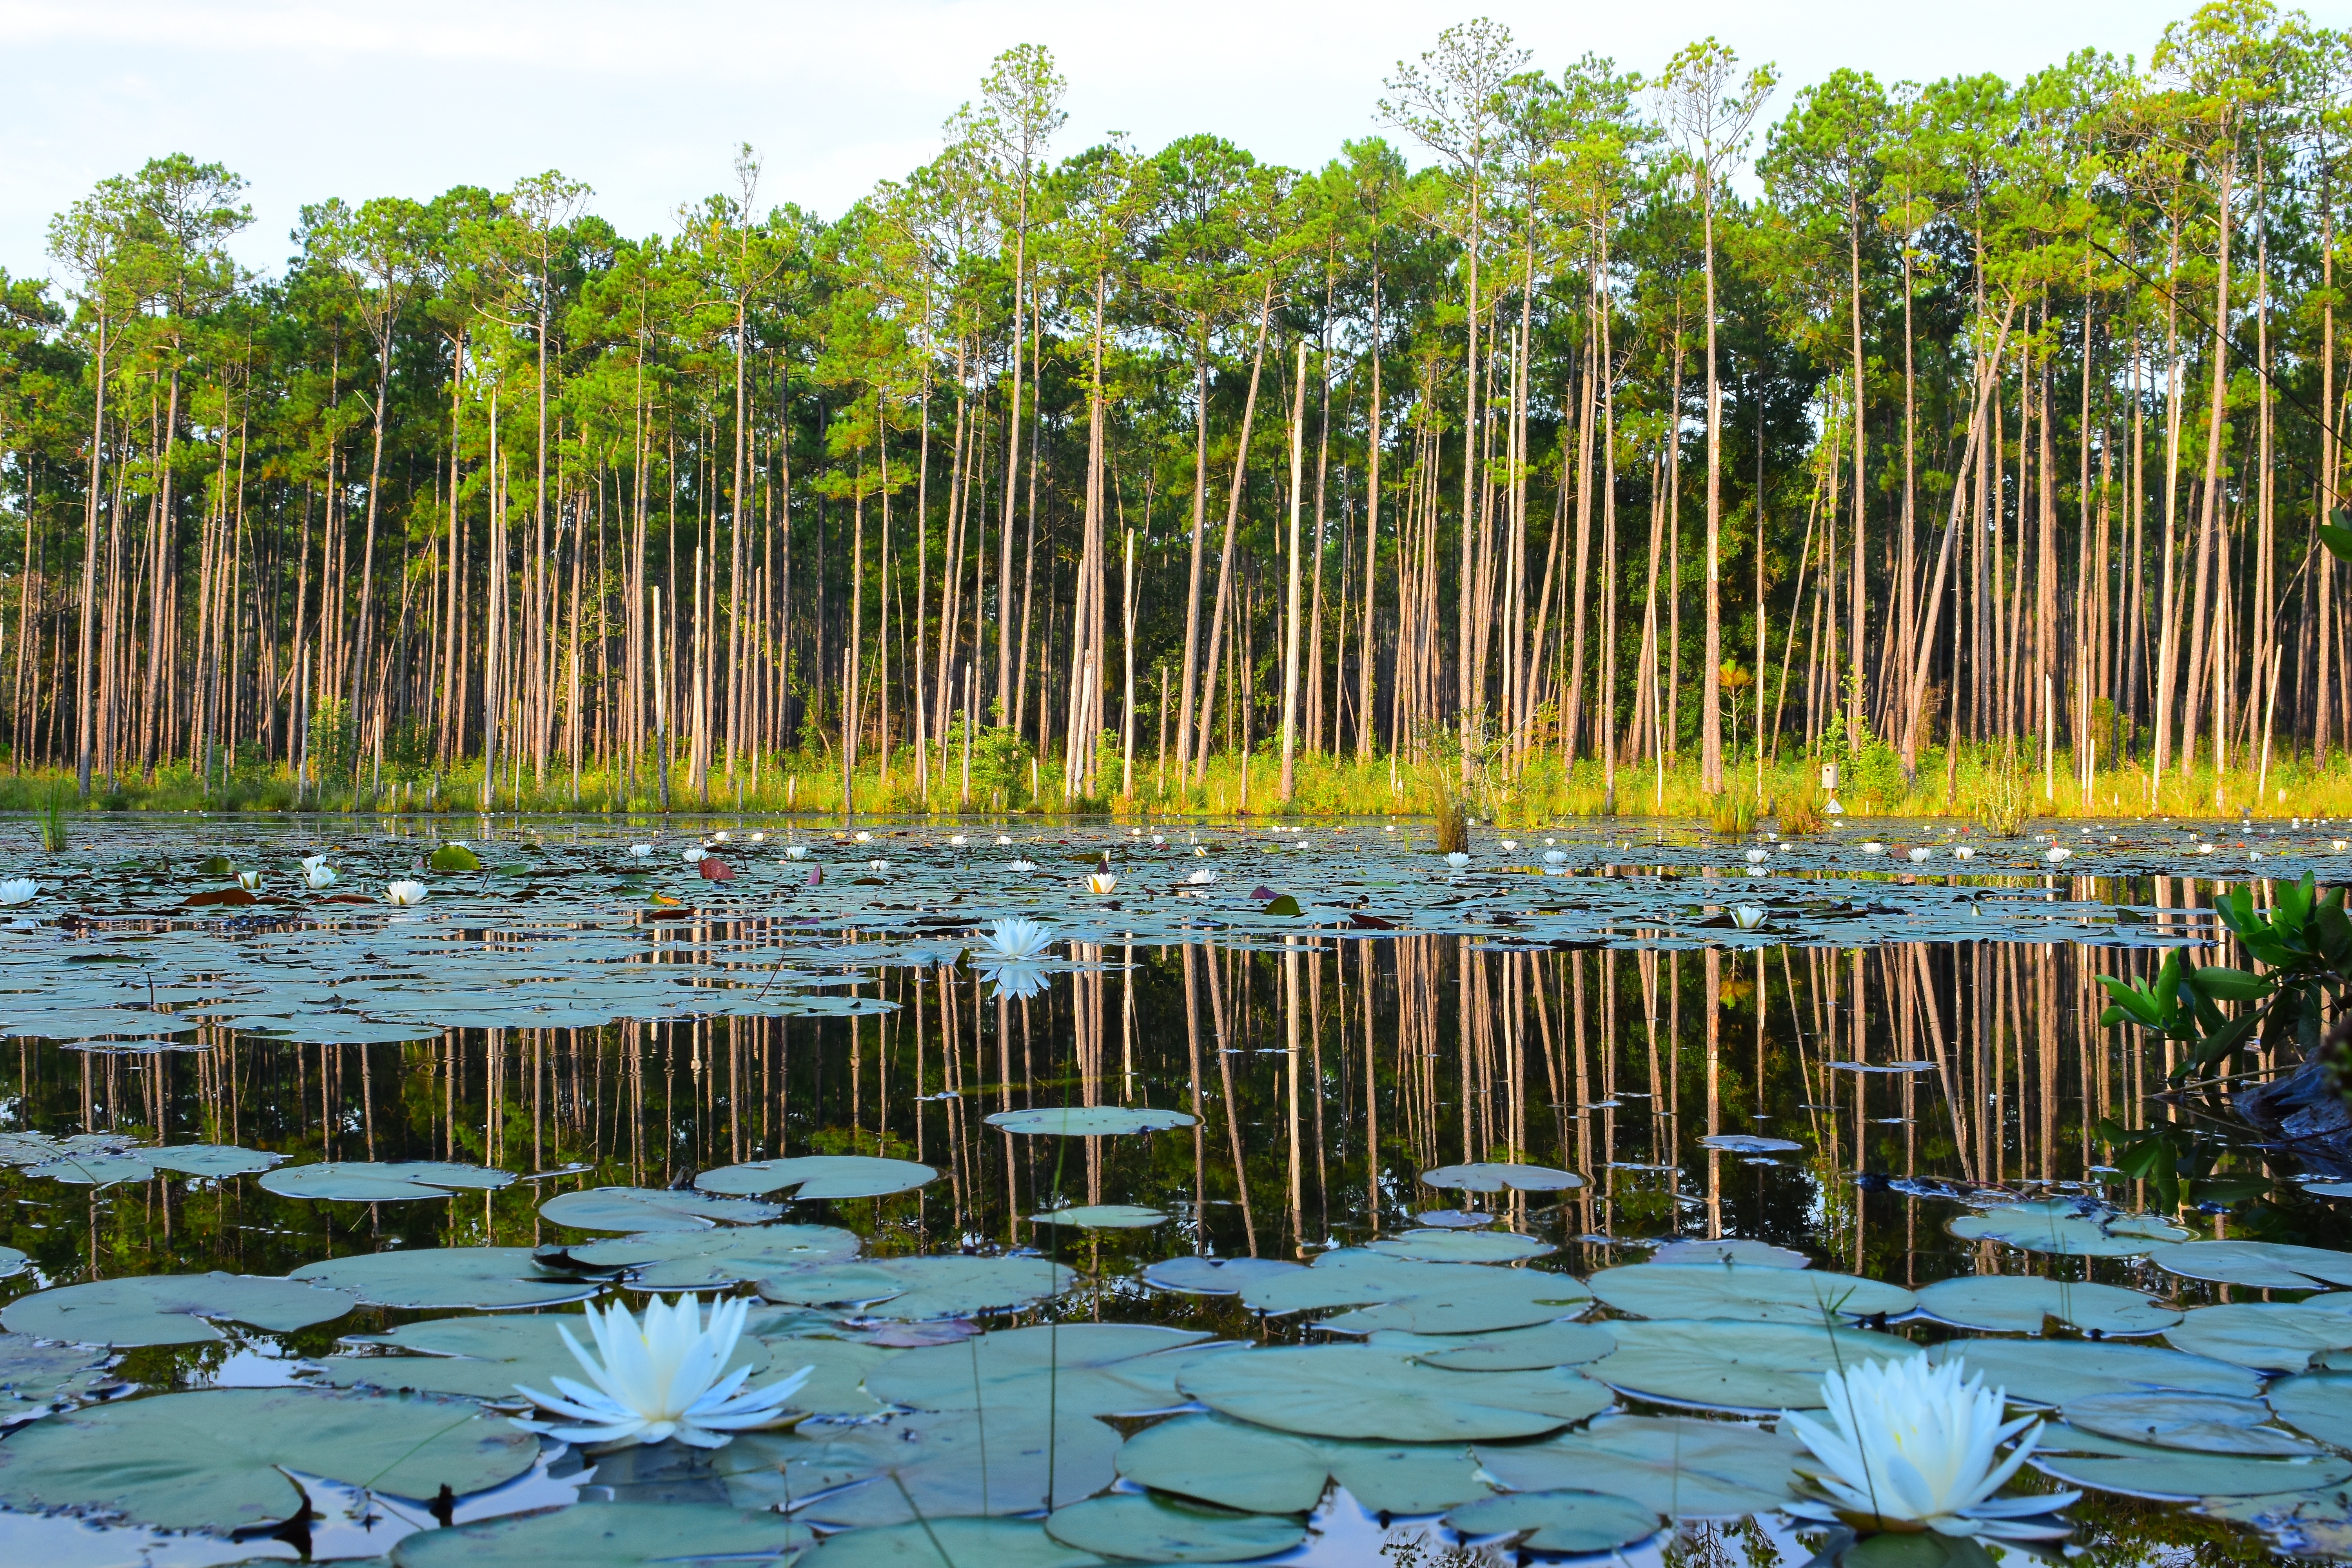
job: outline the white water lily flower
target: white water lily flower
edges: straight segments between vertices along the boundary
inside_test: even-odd
[[[1011,837],[1006,835],[999,835],[995,843],[1000,847],[1008,847],[1013,842]]]
[[[2043,853],[2045,861],[2053,864],[2060,863],[2070,858],[2072,851],[2063,846],[2054,845]]]
[[[793,845],[784,848],[784,856],[788,859],[796,861],[805,859],[810,852],[806,846]]]
[[[873,836],[870,831],[860,831],[855,834],[855,841],[858,843],[868,843],[872,841]]]
[[[1017,858],[1008,865],[1008,869],[1015,873],[1027,873],[1036,870],[1034,863],[1024,858]]]
[[[1470,857],[1466,852],[1459,851],[1448,852],[1446,858],[1449,865],[1457,870],[1469,865]]]
[[[697,846],[682,852],[682,860],[685,864],[697,865],[705,858],[707,851],[706,847]]]
[[[878,876],[887,874],[891,863],[886,859],[877,858],[868,862],[868,868],[874,874]]]
[[[1150,842],[1155,847],[1164,847],[1165,839],[1163,836],[1156,833],[1150,836]]]
[[[338,874],[331,867],[322,864],[306,866],[305,874],[306,881],[310,888],[316,889],[332,886],[338,879]]]
[[[1741,931],[1752,931],[1758,929],[1763,922],[1767,911],[1760,906],[1743,904],[1734,906],[1730,912],[1735,926]]]
[[[1915,863],[1922,863],[1930,858],[1933,853],[1932,848],[1927,847],[1915,847],[1908,851],[1908,858]]]
[[[1099,871],[1087,875],[1087,883],[1088,892],[1098,895],[1108,895],[1115,890],[1118,879],[1111,873]]]
[[[2018,1540],[2057,1539],[2070,1532],[2067,1525],[2041,1519],[2079,1500],[2080,1491],[1995,1498],[2033,1451],[2041,1424],[2032,1415],[2003,1424],[2004,1390],[1986,1391],[1979,1377],[1963,1380],[1964,1363],[1958,1357],[1932,1366],[1925,1355],[1896,1360],[1869,1362],[1823,1378],[1823,1403],[1834,1429],[1801,1413],[1782,1411],[1781,1421],[1827,1468],[1815,1478],[1831,1500],[1796,1503],[1788,1511],[1808,1519],[1843,1521],[1859,1529]],[[2005,1459],[1999,1457],[2000,1445],[2021,1435]]]
[[[1963,860],[1970,859],[1975,852],[1972,847],[1965,846],[1956,847],[1953,851],[1955,858]]]
[[[751,1364],[724,1371],[741,1336],[749,1302],[741,1297],[716,1304],[705,1322],[695,1297],[682,1294],[666,1305],[657,1295],[647,1304],[642,1324],[622,1305],[585,1310],[602,1363],[593,1360],[562,1324],[558,1331],[595,1387],[592,1388],[561,1376],[549,1379],[560,1393],[553,1396],[517,1384],[518,1390],[541,1409],[576,1424],[516,1419],[515,1426],[570,1442],[593,1444],[657,1443],[674,1436],[691,1447],[716,1448],[729,1443],[736,1432],[776,1425],[788,1401],[814,1372],[813,1365],[753,1392],[737,1393],[751,1375]]]
[[[41,886],[37,880],[26,878],[0,879],[0,907],[14,906],[28,902],[39,893]]]
[[[1186,879],[1190,884],[1205,886],[1215,882],[1218,879],[1218,873],[1213,868],[1198,868]]]
[[[414,880],[395,880],[387,885],[385,895],[387,902],[396,906],[412,906],[423,902],[428,894],[425,883]]]
[[[1769,851],[1760,848],[1752,848],[1747,852],[1746,858],[1751,864],[1763,862],[1769,858]]]
[[[764,842],[767,835],[762,831],[755,831],[751,836],[751,842],[756,844]]]
[[[1864,854],[1874,856],[1881,855],[1885,852],[1885,845],[1877,841],[1867,841],[1861,847]]]
[[[714,832],[714,839],[718,842],[727,842],[730,837],[730,830],[721,830]]]
[[[958,834],[951,837],[949,840],[950,846],[953,847],[962,847],[967,846],[968,838],[966,835]]]
[[[1032,962],[1045,956],[1055,938],[1053,929],[1045,923],[1024,917],[998,919],[982,940],[984,956],[1006,963]]]
[[[1547,864],[1556,866],[1564,865],[1569,858],[1566,852],[1559,849],[1546,850],[1543,858]]]
[[[257,870],[249,870],[237,873],[237,882],[244,890],[250,892],[257,889],[261,880],[261,873]],[[310,874],[306,869],[306,876]]]
[[[1507,852],[1516,850],[1518,847],[1517,841],[1507,839],[1501,841],[1501,847]]]
[[[307,870],[323,866],[327,863],[328,858],[323,852],[301,858],[299,863]]]
[[[646,858],[652,856],[654,847],[649,843],[630,845],[628,852],[634,857]]]
[[[2198,847],[2198,853],[2210,855],[2214,852],[2214,846],[2210,843],[2200,843]]]

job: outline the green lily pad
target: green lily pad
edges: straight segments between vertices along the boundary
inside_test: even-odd
[[[946,1255],[816,1265],[781,1271],[759,1280],[759,1291],[771,1301],[812,1306],[857,1306],[866,1315],[904,1321],[968,1316],[1024,1307],[1069,1289],[1077,1278],[1070,1269],[1034,1257],[979,1258]]]
[[[21,1271],[29,1265],[29,1256],[13,1247],[0,1247],[0,1279],[4,1279]]]
[[[2308,1368],[2315,1356],[2352,1346],[2352,1313],[2282,1303],[2231,1303],[2193,1310],[2166,1333],[2167,1342],[2180,1351],[2267,1372],[2299,1373]]]
[[[124,1153],[97,1153],[62,1158],[29,1167],[25,1173],[29,1177],[91,1186],[103,1186],[150,1180],[155,1173],[154,1167],[137,1152]]]
[[[17,1299],[0,1311],[0,1328],[52,1340],[125,1348],[214,1342],[226,1338],[208,1319],[236,1321],[274,1332],[286,1332],[340,1318],[360,1304],[359,1297],[336,1289],[320,1289],[282,1279],[214,1272],[195,1275],[129,1277],[53,1288]]]
[[[1497,1373],[1463,1373],[1432,1367],[1370,1347],[1325,1345],[1250,1351],[1205,1358],[1178,1375],[1178,1388],[1216,1411],[1265,1426],[1324,1437],[1419,1443],[1535,1436],[1585,1419],[1610,1405],[1612,1396],[1599,1384],[1569,1369]]]
[[[433,870],[444,872],[468,872],[481,869],[482,862],[478,855],[466,845],[449,844],[435,848],[427,861]]]
[[[1957,1237],[1969,1240],[1990,1239],[2033,1252],[2073,1257],[2133,1257],[2147,1254],[2162,1245],[2185,1240],[2190,1233],[2154,1215],[2125,1215],[2091,1209],[2070,1199],[2047,1199],[2000,1206],[1952,1220],[1948,1229]]]
[[[551,1306],[586,1300],[602,1290],[604,1281],[551,1279],[536,1273],[530,1248],[484,1247],[401,1249],[318,1261],[295,1269],[289,1279],[335,1287],[375,1306],[439,1310],[499,1310]]]
[[[933,1167],[909,1161],[856,1155],[835,1155],[757,1161],[708,1170],[696,1178],[696,1185],[707,1193],[761,1197],[779,1193],[803,1200],[859,1198],[887,1195],[919,1188],[939,1177]]]
[[[1412,1353],[1425,1364],[1456,1371],[1486,1372],[1526,1370],[1590,1363],[1610,1354],[1616,1342],[1606,1325],[1558,1321],[1533,1326],[1475,1335],[1435,1337]],[[1371,1342],[1379,1349],[1385,1336],[1374,1335]]]
[[[1469,1267],[1398,1258],[1360,1247],[1325,1252],[1308,1268],[1256,1272],[1256,1277],[1244,1281],[1240,1293],[1245,1304],[1255,1310],[1276,1315],[1340,1307],[1377,1304],[1417,1294],[1441,1292],[1453,1289]],[[1500,1276],[1500,1270],[1478,1270],[1475,1278],[1486,1282]]]
[[[541,1271],[561,1272],[567,1262],[590,1273],[620,1271],[638,1289],[651,1290],[719,1289],[804,1267],[854,1257],[861,1246],[854,1233],[835,1227],[795,1225],[764,1225],[713,1230],[655,1233],[564,1247],[557,1259],[541,1254],[535,1258]]]
[[[1104,1559],[1051,1539],[1039,1522],[1025,1520],[949,1517],[847,1531],[826,1538],[814,1552],[801,1560],[796,1568],[1095,1568]]]
[[[1049,1479],[1055,1502],[1072,1504],[1112,1483],[1119,1435],[1104,1422],[1020,1405],[975,1411],[918,1412],[856,1425],[810,1425],[790,1434],[751,1433],[740,1436],[709,1461],[736,1507],[788,1506],[797,1517],[826,1526],[865,1527],[959,1515],[1027,1513],[1045,1505]]]
[[[1555,1248],[1532,1237],[1508,1232],[1431,1228],[1411,1230],[1400,1236],[1369,1242],[1364,1249],[1391,1257],[1438,1262],[1488,1263],[1515,1262],[1555,1252]]]
[[[1328,1320],[1325,1326],[1349,1333],[1394,1330],[1425,1333],[1471,1333],[1530,1325],[1560,1317],[1590,1304],[1590,1292],[1570,1275],[1546,1271],[1423,1261],[1359,1247],[1325,1253],[1307,1270],[1268,1276],[1244,1288],[1243,1300],[1254,1309],[1275,1315],[1346,1306],[1360,1309]]]
[[[1717,1319],[1821,1325],[1833,1317],[1856,1318],[1879,1314],[1900,1315],[1915,1309],[1918,1299],[1901,1287],[1853,1276],[1818,1271],[1727,1263],[1713,1266],[1639,1264],[1601,1270],[1587,1281],[1595,1295],[1615,1310],[1654,1319]]]
[[[2217,1497],[2261,1495],[2335,1485],[2352,1478],[2352,1461],[2329,1453],[2288,1458],[2246,1458],[2165,1447],[2116,1439],[2062,1425],[2044,1424],[2030,1462],[2040,1470],[2072,1484],[2129,1496],[2179,1501]]]
[[[866,1388],[876,1398],[920,1409],[991,1411],[1014,1405],[1043,1411],[1049,1403],[1079,1416],[1146,1414],[1182,1405],[1175,1379],[1195,1358],[1183,1353],[1209,1338],[1202,1332],[1140,1324],[1076,1324],[1034,1326],[981,1334],[962,1342],[908,1350],[868,1378]],[[1202,1348],[1222,1354],[1234,1347],[1221,1343]]]
[[[304,1506],[303,1493],[283,1472],[288,1468],[403,1497],[433,1498],[445,1484],[460,1497],[503,1483],[532,1468],[540,1441],[468,1404],[360,1397],[272,1387],[177,1393],[83,1407],[23,1427],[0,1445],[0,1501],[20,1510],[76,1509],[117,1510],[139,1522],[172,1530],[235,1530],[289,1519]]]
[[[2268,1289],[2311,1289],[2328,1285],[2352,1287],[2352,1252],[2284,1244],[2245,1240],[2190,1241],[2151,1250],[2150,1260],[2168,1272],[2187,1278]]]
[[[120,1381],[106,1370],[112,1354],[103,1347],[45,1344],[30,1334],[0,1333],[0,1426],[10,1426],[50,1412],[76,1397],[93,1394]]]
[[[1153,1227],[1166,1222],[1168,1215],[1158,1210],[1129,1205],[1096,1205],[1073,1206],[1030,1215],[1027,1221],[1034,1225],[1067,1226],[1084,1229],[1134,1229]]]
[[[1899,1337],[1855,1329],[1832,1329],[1801,1323],[1696,1320],[1612,1321],[1606,1326],[1618,1348],[1584,1369],[1590,1376],[1622,1392],[1657,1402],[1732,1411],[1762,1412],[1820,1407],[1823,1377],[1865,1360],[1901,1359],[1920,1353],[1920,1348]]]
[[[62,1157],[125,1152],[136,1146],[137,1140],[113,1134],[75,1134],[60,1139],[46,1133],[29,1131],[0,1132],[0,1164],[17,1166],[36,1166]]]
[[[584,1502],[553,1511],[491,1519],[451,1529],[419,1531],[404,1539],[390,1554],[394,1568],[645,1568],[653,1564],[777,1563],[814,1539],[813,1531],[773,1512],[751,1512],[712,1504],[669,1502],[624,1504]]]
[[[1585,1185],[1584,1177],[1564,1170],[1535,1164],[1488,1162],[1444,1166],[1423,1172],[1419,1180],[1428,1186],[1481,1193],[1508,1191],[1528,1192],[1550,1192],[1572,1190]]]
[[[264,1190],[289,1198],[350,1202],[392,1202],[449,1198],[453,1190],[497,1190],[513,1182],[511,1173],[443,1162],[330,1162],[278,1169],[266,1173],[259,1182]]]
[[[2060,1406],[2100,1394],[2167,1390],[2243,1398],[2259,1396],[2263,1379],[2242,1367],[2158,1346],[2101,1342],[2044,1342],[1975,1339],[1945,1342],[1928,1352],[1936,1363],[1963,1359],[1969,1374],[1980,1376],[1985,1387],[2002,1389],[2012,1404]]]
[[[1151,1263],[1142,1272],[1143,1280],[1156,1289],[1183,1294],[1212,1295],[1238,1295],[1253,1283],[1288,1274],[1302,1273],[1305,1266],[1282,1260],[1248,1258],[1221,1259],[1200,1257],[1182,1257]]]
[[[708,1197],[689,1191],[625,1187],[602,1187],[556,1194],[540,1205],[539,1215],[549,1223],[574,1229],[641,1233],[677,1230],[703,1231],[722,1221],[739,1225],[774,1219],[783,1211],[778,1205],[734,1198]]]
[[[1646,1261],[1654,1265],[1688,1265],[1734,1263],[1745,1266],[1798,1268],[1809,1268],[1811,1260],[1801,1253],[1749,1238],[1727,1238],[1713,1240],[1689,1239],[1671,1241],[1658,1247]]]
[[[1038,1135],[1081,1136],[1110,1136],[1160,1131],[1193,1125],[1197,1119],[1184,1112],[1146,1107],[1097,1106],[1051,1108],[997,1112],[984,1118],[988,1124],[1011,1132]]]
[[[1919,1308],[1939,1321],[1989,1332],[2041,1334],[2048,1319],[2106,1336],[2155,1333],[2180,1321],[2180,1310],[2162,1305],[2139,1293],[2104,1284],[2051,1279],[2032,1276],[1960,1276],[1936,1282],[1917,1291]]]
[[[2340,1448],[2352,1448],[2352,1374],[2322,1373],[2285,1378],[2273,1383],[2264,1394],[2270,1407],[2284,1420],[2310,1436]]]
[[[1197,1507],[1154,1496],[1113,1493],[1055,1510],[1045,1521],[1046,1532],[1056,1540],[1081,1550],[1162,1563],[1236,1563],[1287,1550],[1305,1540],[1305,1522],[1283,1516],[1239,1514]]]
[[[1185,1415],[1144,1429],[1120,1447],[1118,1462],[1121,1476],[1154,1489],[1220,1506],[1257,1513],[1302,1513],[1313,1510],[1335,1478],[1365,1509],[1395,1514],[1425,1514],[1487,1494],[1469,1449],[1460,1445],[1405,1445],[1340,1441],[1277,1431],[1212,1413]]]
[[[2167,1392],[2098,1394],[2067,1405],[2062,1413],[2068,1426],[2078,1430],[2166,1448],[2248,1457],[2294,1457],[2322,1452],[2316,1446],[2277,1426],[2266,1425],[2273,1412],[2261,1401]]]
[[[1794,1467],[1806,1454],[1793,1437],[1759,1427],[1719,1421],[1616,1415],[1594,1421],[1589,1427],[1537,1444],[1513,1446],[1478,1445],[1477,1455],[1487,1472],[1516,1491],[1591,1489],[1622,1497],[1668,1518],[1736,1517],[1775,1509],[1793,1499]]]
[[[1514,1534],[1519,1547],[1536,1551],[1581,1554],[1609,1552],[1647,1538],[1661,1529],[1660,1516],[1635,1501],[1612,1495],[1577,1490],[1517,1492],[1486,1499],[1450,1510],[1444,1524],[1465,1536]]]

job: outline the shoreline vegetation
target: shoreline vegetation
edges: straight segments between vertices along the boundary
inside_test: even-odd
[[[1273,750],[1211,758],[1202,783],[1181,787],[1139,759],[1130,795],[1118,794],[1117,758],[1106,758],[1107,795],[1066,796],[1008,746],[963,794],[960,773],[925,793],[908,748],[886,769],[869,757],[850,778],[850,815],[883,816],[1028,816],[1047,818],[1107,816],[1119,820],[1428,818],[1458,809],[1480,824],[1509,829],[1601,817],[1696,819],[1727,835],[1813,832],[1861,818],[1922,818],[1972,822],[1994,836],[2018,833],[2032,819],[2277,819],[2352,816],[2352,760],[2315,767],[2308,758],[2164,777],[2152,797],[2146,765],[2102,766],[2087,780],[2063,750],[2042,766],[2010,765],[2005,746],[1962,744],[1957,760],[1932,747],[1910,786],[1890,755],[1839,764],[1841,816],[1826,815],[1820,760],[1769,757],[1759,773],[1753,759],[1727,766],[1724,792],[1705,791],[1696,758],[1617,770],[1613,804],[1600,763],[1535,755],[1515,779],[1473,769],[1466,785],[1457,764],[1303,757],[1295,762],[1295,798],[1278,799],[1279,757]],[[181,765],[94,784],[87,805],[74,805],[75,777],[68,768],[0,776],[0,813],[226,813],[464,816],[479,812],[626,816],[843,816],[844,775],[823,756],[786,753],[711,769],[706,798],[682,765],[673,772],[666,804],[657,775],[594,770],[504,776],[487,798],[478,764],[436,775],[322,780],[314,768],[300,785],[283,765],[202,780]]]

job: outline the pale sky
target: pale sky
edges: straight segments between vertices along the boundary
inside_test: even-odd
[[[278,270],[299,205],[329,195],[428,197],[456,184],[503,188],[523,174],[556,168],[594,187],[593,208],[631,235],[668,230],[677,203],[731,187],[731,150],[748,140],[765,159],[761,206],[789,198],[830,217],[879,180],[902,175],[937,153],[941,120],[971,97],[994,54],[1018,42],[1046,45],[1071,85],[1060,153],[1122,130],[1147,150],[1192,131],[1216,131],[1271,162],[1313,167],[1376,125],[1381,79],[1452,23],[1485,14],[1505,24],[1551,72],[1589,50],[1653,73],[1683,44],[1711,32],[1749,61],[1777,62],[1790,91],[1845,64],[1892,80],[1991,70],[2015,78],[2089,45],[2145,60],[2166,20],[2188,13],[2191,0],[1470,0],[1457,8],[1387,0],[1192,0],[1121,6],[1084,0],[401,0],[368,5],[306,0],[0,0],[0,268],[43,275],[47,220],[97,181],[171,151],[225,163],[248,179],[256,220],[236,247],[247,266]]]

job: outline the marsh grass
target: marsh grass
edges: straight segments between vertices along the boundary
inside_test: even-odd
[[[1817,791],[1807,790],[1801,794],[1782,796],[1775,804],[1779,832],[1788,836],[1811,836],[1824,831],[1827,820],[1823,800]]]
[[[1716,798],[1708,812],[1707,819],[1710,829],[1719,836],[1744,837],[1753,833],[1759,819],[1759,803],[1755,795],[1727,791]]]
[[[39,816],[39,837],[44,853],[54,856],[65,853],[69,842],[65,788],[61,781],[52,781]]]

